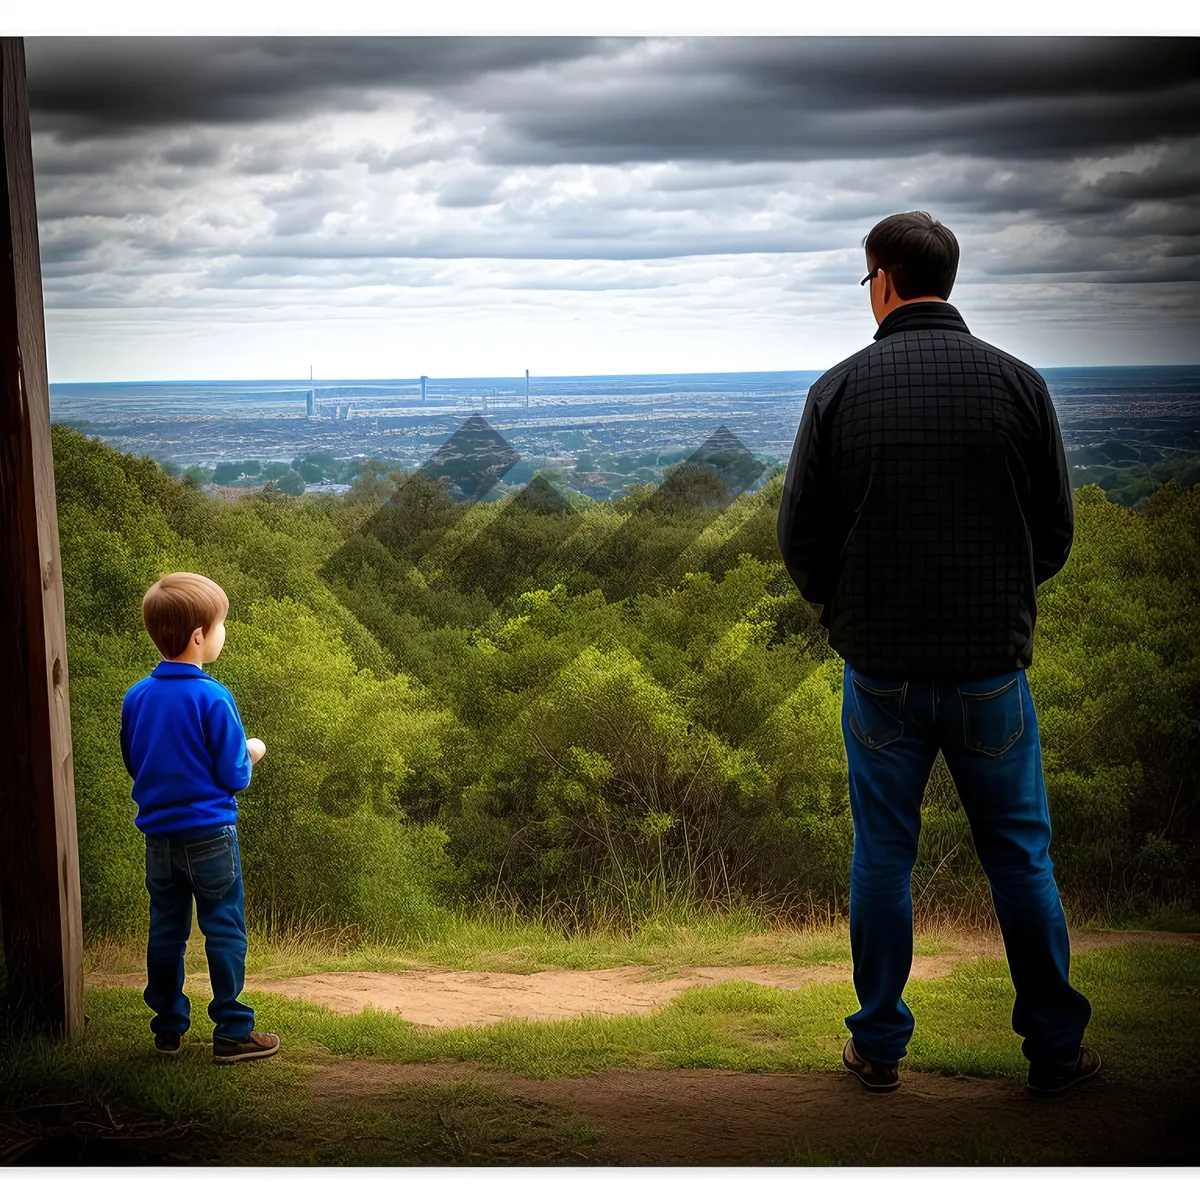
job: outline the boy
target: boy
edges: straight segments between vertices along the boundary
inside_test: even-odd
[[[157,1051],[175,1055],[190,1024],[190,1002],[183,992],[185,950],[191,928],[193,895],[206,952],[214,997],[207,1011],[214,1023],[213,1061],[226,1063],[275,1055],[281,1042],[277,1035],[253,1030],[254,1010],[237,999],[244,985],[246,942],[242,873],[236,831],[237,805],[235,793],[250,784],[252,766],[266,751],[261,739],[247,739],[231,692],[204,672],[201,665],[215,660],[223,648],[229,601],[221,586],[206,577],[185,571],[164,575],[143,597],[145,627],[165,660],[126,693],[122,709],[121,747],[138,810],[136,825],[146,838],[146,885],[151,899],[145,1001],[155,1014],[150,1023]]]

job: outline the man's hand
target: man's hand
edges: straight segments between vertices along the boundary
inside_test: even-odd
[[[247,738],[246,741],[247,748],[253,764],[256,764],[263,757],[266,752],[265,744],[261,739],[255,738]]]

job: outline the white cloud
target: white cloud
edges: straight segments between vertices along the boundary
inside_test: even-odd
[[[886,213],[925,207],[956,231],[963,254],[953,299],[974,331],[1038,365],[1191,360],[1200,293],[1199,140],[1182,118],[1163,117],[1154,79],[1088,102],[1087,48],[1065,54],[1053,95],[1039,95],[1037,72],[1016,73],[1004,94],[1005,62],[989,63],[995,96],[947,58],[946,99],[916,70],[905,103],[891,102],[865,73],[844,104],[782,113],[775,109],[814,95],[803,72],[833,71],[813,47],[699,39],[535,48],[481,43],[441,46],[428,62],[403,49],[416,78],[386,87],[390,59],[372,47],[370,104],[348,86],[355,60],[345,46],[322,68],[320,43],[291,49],[318,62],[302,102],[289,109],[278,49],[252,48],[213,76],[246,95],[244,117],[226,100],[214,111],[202,90],[163,71],[120,94],[107,110],[70,117],[76,93],[63,83],[33,135],[52,379],[296,376],[314,359],[325,376],[519,374],[527,365],[546,374],[823,368],[865,344],[875,330],[861,278],[863,234]],[[1127,142],[1109,146],[1098,128],[1118,105]],[[137,116],[154,97],[167,97],[173,120]],[[1022,107],[1030,121],[1027,154],[1009,126]],[[269,64],[266,83],[234,74]],[[121,61],[110,48],[94,70]],[[790,152],[789,130],[808,147]]]

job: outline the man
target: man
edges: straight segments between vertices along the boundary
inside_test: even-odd
[[[1037,586],[1061,570],[1069,555],[1074,529],[1073,499],[1057,417],[1042,378],[1030,366],[973,336],[949,298],[960,251],[954,233],[922,211],[886,217],[864,238],[872,309],[879,326],[873,344],[825,372],[810,389],[785,481],[777,532],[783,561],[805,599],[820,607],[830,644],[844,659],[842,721],[854,831],[850,901],[850,934],[859,1011],[848,1018],[844,1063],[869,1090],[894,1091],[915,1020],[901,997],[912,963],[911,874],[917,853],[921,801],[939,748],[955,782],[992,895],[1016,992],[1012,1027],[1022,1038],[1032,1092],[1059,1092],[1099,1071],[1099,1054],[1081,1042],[1092,1007],[1070,984],[1068,932],[1048,852],[1051,835],[1036,716],[1025,670],[1032,663]]]

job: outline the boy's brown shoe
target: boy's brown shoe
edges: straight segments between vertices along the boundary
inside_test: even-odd
[[[881,1064],[864,1059],[857,1053],[852,1037],[846,1043],[843,1050],[843,1062],[847,1069],[857,1076],[866,1089],[876,1092],[885,1092],[897,1089],[900,1085],[897,1064]]]
[[[280,1047],[280,1038],[276,1034],[253,1031],[245,1041],[237,1041],[213,1036],[213,1062],[232,1062],[269,1057],[277,1053]]]

